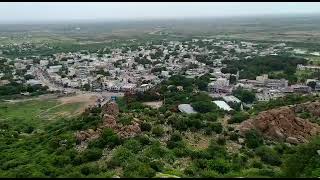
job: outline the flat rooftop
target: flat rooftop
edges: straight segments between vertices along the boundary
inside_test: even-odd
[[[179,106],[178,104],[178,109],[182,112],[189,114],[192,114],[197,113],[190,104],[180,104]]]
[[[229,111],[233,110],[226,102],[222,101],[213,101],[219,108],[224,110]]]

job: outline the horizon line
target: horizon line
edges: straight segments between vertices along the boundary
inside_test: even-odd
[[[264,18],[277,17],[282,16],[280,17],[293,16],[315,16],[320,15],[320,12],[312,12],[304,13],[306,12],[302,13],[287,13],[259,14],[254,14],[250,15],[246,14],[236,15],[222,15],[202,16],[198,16],[176,17],[153,17],[147,18],[143,17],[129,18],[124,18],[110,19],[104,18],[72,19],[59,19],[37,20],[26,20],[4,21],[0,21],[1,26],[2,25],[26,25],[31,24],[29,25],[40,24],[50,24],[73,23],[96,23],[101,22],[99,23],[106,22],[132,22],[151,21],[182,20],[203,19],[209,19],[213,18],[216,19],[243,18],[260,18],[260,17]]]

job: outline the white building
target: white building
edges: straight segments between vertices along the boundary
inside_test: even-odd
[[[233,110],[226,102],[222,101],[213,101],[213,103],[214,103],[221,109],[226,110],[224,111],[229,111]]]
[[[181,104],[177,106],[179,107],[178,108],[180,111],[181,112],[189,114],[193,114],[197,113],[190,104]]]
[[[40,60],[40,66],[44,67],[48,65],[49,63],[49,61],[47,60]]]
[[[167,71],[161,71],[161,75],[165,77],[169,77],[169,72]]]
[[[49,73],[58,73],[59,71],[62,67],[62,65],[58,65],[54,66],[50,66],[48,70]]]
[[[121,88],[121,90],[126,92],[127,91],[134,91],[137,85],[132,83],[127,83],[129,84],[124,84]]]
[[[36,85],[42,85],[41,81],[33,79],[29,79],[31,80],[27,80],[26,83],[26,84],[33,85],[31,86]]]
[[[222,97],[225,102],[230,103],[228,102],[237,103],[241,103],[241,99],[240,101],[237,97],[233,96],[224,96]]]

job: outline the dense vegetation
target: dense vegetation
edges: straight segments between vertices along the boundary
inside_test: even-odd
[[[269,56],[259,57],[260,56],[252,58],[239,60],[240,61],[233,61],[225,60],[222,62],[228,66],[222,69],[222,72],[236,74],[240,70],[240,78],[247,79],[254,79],[258,76],[262,74],[269,74],[270,78],[283,78],[287,79],[291,82],[296,82],[297,78],[295,74],[297,64],[301,64],[305,65],[307,63],[306,59],[294,57],[286,56]]]
[[[212,98],[203,92],[194,92],[198,87],[194,80],[177,76],[173,76],[157,87],[144,94],[133,94],[127,93],[124,97],[117,100],[120,110],[118,122],[125,125],[131,124],[134,117],[142,121],[140,125],[142,133],[135,137],[124,139],[119,136],[113,129],[105,128],[98,139],[90,141],[86,150],[78,152],[75,148],[81,142],[77,142],[74,133],[80,130],[93,129],[102,123],[101,108],[94,108],[78,117],[67,119],[57,119],[40,127],[35,124],[30,127],[17,121],[0,120],[0,177],[112,177],[116,175],[123,177],[162,177],[166,176],[195,177],[319,177],[319,159],[316,151],[320,148],[319,138],[315,137],[310,143],[294,146],[276,142],[271,146],[258,131],[249,131],[244,137],[244,145],[237,151],[227,149],[231,142],[237,143],[239,136],[231,127],[222,124],[222,118],[227,112],[221,111],[211,102]],[[301,102],[312,99],[309,97],[298,97],[290,96],[278,102],[273,100],[266,104],[257,104],[253,109],[257,111],[288,104]],[[177,112],[176,106],[181,103],[189,103],[200,113],[189,115]],[[240,123],[249,117],[251,113],[237,111],[227,123]],[[162,100],[166,98],[164,104],[160,109],[154,109],[141,103],[146,100]],[[183,90],[177,90],[176,86],[183,86]],[[203,146],[202,141],[206,142]]]
[[[0,98],[1,96],[16,95],[22,93],[29,92],[31,96],[39,95],[42,94],[47,93],[48,86],[34,85],[24,85],[19,83],[13,82],[10,83],[2,86],[0,86]]]

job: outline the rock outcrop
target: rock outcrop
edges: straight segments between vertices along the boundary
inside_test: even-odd
[[[118,123],[117,120],[119,112],[119,109],[116,103],[112,102],[108,103],[101,108],[103,108],[102,115],[102,124],[97,127],[96,130],[90,129],[83,131],[76,132],[75,137],[76,135],[76,140],[79,142],[86,142],[99,138],[105,128],[109,128],[113,129],[115,133],[116,133],[122,138],[126,138],[133,137],[140,133],[141,131],[139,122],[141,122],[137,119],[135,119],[133,123],[129,125],[123,126],[124,125]]]
[[[299,105],[288,107],[282,107],[261,112],[255,118],[249,119],[241,123],[238,128],[240,135],[244,135],[247,131],[251,129],[255,129],[261,132],[265,136],[269,138],[274,140],[285,141],[292,144],[307,142],[311,137],[320,133],[320,126],[307,120],[300,118],[296,116],[295,112],[300,112],[306,109],[310,110],[313,114],[317,115],[319,110],[313,108],[319,107],[320,104],[312,103],[310,104]]]
[[[310,112],[313,116],[317,116],[320,117],[320,102],[318,101],[314,101],[316,102],[311,102],[300,104],[298,104],[290,107],[293,109],[294,109],[295,113],[306,112]]]
[[[117,117],[119,113],[119,109],[117,104],[114,102],[109,102],[111,103],[107,103],[103,106],[102,107],[102,112],[103,114],[107,114],[112,116]]]

